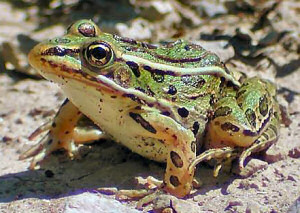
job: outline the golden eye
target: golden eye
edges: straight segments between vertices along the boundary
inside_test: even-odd
[[[98,66],[103,66],[107,64],[111,60],[113,55],[111,49],[107,44],[102,42],[103,43],[94,43],[87,47],[86,54],[87,59],[91,65]]]

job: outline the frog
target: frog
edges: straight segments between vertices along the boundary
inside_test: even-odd
[[[279,106],[276,97],[276,89],[275,84],[257,77],[249,78],[237,71],[230,71],[217,55],[197,44],[181,39],[175,41],[153,44],[103,32],[92,20],[79,20],[68,27],[66,34],[37,44],[30,52],[28,58],[30,64],[46,79],[58,84],[67,98],[58,111],[54,119],[38,128],[29,138],[33,138],[45,131],[45,136],[33,147],[21,154],[20,159],[32,158],[30,168],[33,169],[47,156],[57,149],[65,149],[71,158],[76,156],[81,145],[103,138],[117,142],[134,152],[148,159],[167,164],[163,180],[156,183],[158,190],[168,193],[179,198],[183,198],[190,194],[193,187],[196,166],[203,161],[216,160],[214,172],[215,177],[226,160],[238,159],[240,168],[243,169],[245,160],[251,154],[266,150],[269,146],[276,142],[279,136],[280,116]],[[96,125],[96,129],[83,131],[78,128],[78,122],[85,116]]]

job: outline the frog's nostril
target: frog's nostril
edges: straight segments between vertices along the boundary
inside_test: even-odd
[[[63,44],[67,44],[71,42],[71,40],[66,38],[57,38],[53,40],[50,40],[55,42],[53,43]]]

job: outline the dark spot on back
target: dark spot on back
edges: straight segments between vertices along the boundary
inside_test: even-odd
[[[164,111],[160,114],[167,116],[170,116],[172,114],[168,111]]]
[[[156,81],[158,83],[162,83],[164,80],[164,75],[159,74],[155,73],[151,73],[151,75],[155,82]]]
[[[188,51],[191,49],[190,46],[191,45],[185,45],[184,48],[187,52]]]
[[[134,62],[131,61],[127,61],[126,63],[130,68],[136,77],[140,77],[141,74],[139,70],[139,65]]]
[[[181,117],[185,118],[188,117],[189,113],[189,111],[184,107],[180,108],[178,108],[178,113]]]
[[[173,95],[175,95],[177,92],[177,90],[175,86],[171,85],[169,85],[168,94]]]

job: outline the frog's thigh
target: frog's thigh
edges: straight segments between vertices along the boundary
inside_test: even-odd
[[[194,173],[194,169],[189,169],[190,163],[194,160],[195,156],[195,148],[196,150],[195,138],[192,132],[182,126],[171,118],[154,112],[147,112],[141,114],[142,118],[156,131],[150,136],[158,139],[165,144],[168,150],[167,162],[167,166],[164,178],[165,190],[174,195],[178,197],[182,197],[188,194],[192,188],[192,184]]]
[[[67,150],[70,156],[73,156],[74,153],[76,153],[77,149],[74,142],[82,143],[82,138],[88,139],[89,137],[85,136],[78,130],[74,131],[78,121],[82,115],[81,113],[70,101],[66,100],[62,105],[53,120],[51,125],[48,124],[43,126],[43,128],[39,128],[40,130],[35,132],[33,137],[34,137],[40,133],[35,133],[37,132],[41,132],[48,129],[48,133],[39,141],[39,143],[28,150],[20,156],[20,159],[23,159],[34,156],[34,157],[29,168],[33,169],[37,163],[44,159],[48,155],[52,152],[58,149],[63,148]],[[89,136],[94,139],[103,135],[98,132],[91,132]]]

